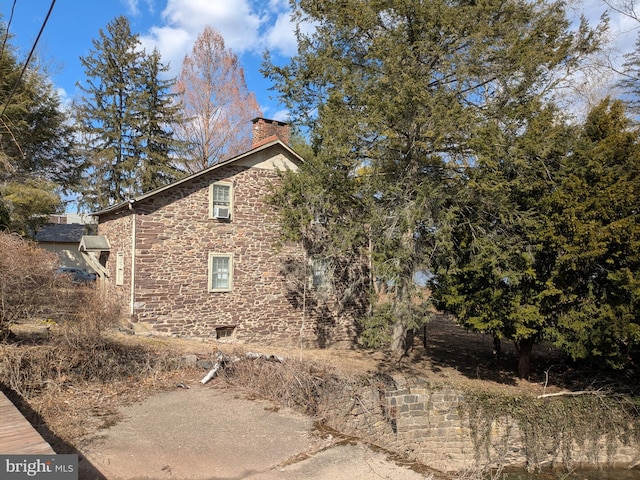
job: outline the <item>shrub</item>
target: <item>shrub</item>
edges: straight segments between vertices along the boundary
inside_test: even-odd
[[[61,332],[66,344],[72,348],[90,350],[104,345],[105,340],[104,335],[105,331],[119,325],[121,318],[121,308],[119,303],[103,294],[99,289],[92,286],[77,286],[65,290],[64,304],[69,306],[60,320]]]
[[[121,312],[119,303],[106,297],[100,289],[93,286],[75,286],[69,276],[55,274],[59,260],[57,256],[40,248],[33,242],[23,239],[17,235],[0,232],[0,342],[9,336],[11,324],[33,317],[55,320],[60,325],[65,343],[72,347],[88,349],[94,348],[102,344],[105,330],[118,324]]]
[[[10,326],[18,320],[35,315],[45,307],[50,306],[52,301],[56,296],[51,294],[63,279],[57,278],[54,273],[58,260],[57,256],[38,247],[35,243],[25,240],[14,234],[0,232],[0,342],[8,336]]]

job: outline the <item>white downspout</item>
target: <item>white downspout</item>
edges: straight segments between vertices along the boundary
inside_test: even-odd
[[[136,214],[131,204],[130,203],[129,207],[132,212],[132,227],[131,236],[131,268],[130,291],[130,315],[134,315],[135,295],[135,259],[136,237]]]

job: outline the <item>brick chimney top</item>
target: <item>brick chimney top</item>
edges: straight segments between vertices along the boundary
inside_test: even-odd
[[[258,117],[252,120],[253,126],[252,149],[274,140],[278,139],[284,143],[289,145],[290,135],[290,128],[288,123],[275,120],[267,119],[262,117]]]

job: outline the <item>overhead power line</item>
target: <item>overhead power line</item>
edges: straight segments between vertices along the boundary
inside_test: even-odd
[[[52,0],[50,7],[45,18],[37,36],[30,51],[28,56],[24,63],[22,70],[19,77],[13,87],[5,104],[1,113],[0,114],[0,118],[2,118],[20,82],[27,68],[29,62],[34,52],[38,42],[42,34],[47,23],[51,13],[54,7],[56,0]]]
[[[0,50],[0,58],[3,58],[6,45],[9,35],[9,31],[12,21],[17,0],[14,0],[12,5],[11,14],[9,18],[9,20],[7,24],[5,34],[3,40],[2,47]]]

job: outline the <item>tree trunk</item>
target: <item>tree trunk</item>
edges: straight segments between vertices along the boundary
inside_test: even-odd
[[[531,370],[531,356],[532,350],[534,343],[534,339],[528,338],[515,343],[519,354],[518,371],[519,377],[524,379],[529,377]]]
[[[391,349],[393,353],[397,353],[402,354],[406,353],[405,349],[406,347],[406,342],[408,327],[406,320],[402,319],[396,322],[393,326],[392,334]]]
[[[494,335],[493,340],[493,355],[497,366],[501,365],[502,352],[501,347],[501,339],[496,335]]]

